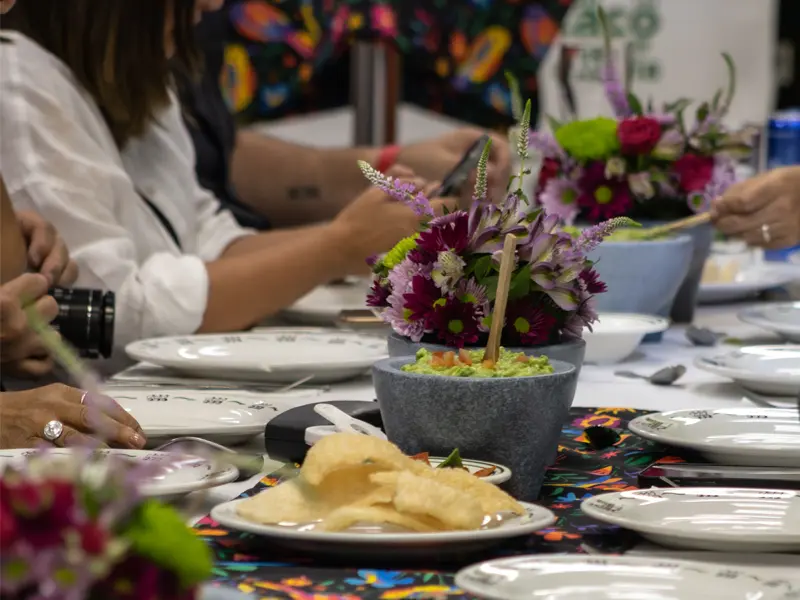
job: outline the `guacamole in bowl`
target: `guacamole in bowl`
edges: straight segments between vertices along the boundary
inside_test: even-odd
[[[423,348],[416,353],[415,361],[400,367],[403,372],[411,373],[466,378],[494,378],[527,377],[552,374],[554,370],[547,356],[529,356],[524,353],[509,352],[501,347],[498,362],[483,361],[484,349],[471,350],[463,349],[457,351],[433,352]]]

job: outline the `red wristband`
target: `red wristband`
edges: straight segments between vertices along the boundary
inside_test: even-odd
[[[401,151],[401,147],[397,145],[383,146],[379,152],[375,167],[377,171],[384,173],[394,165],[397,161],[397,159]]]

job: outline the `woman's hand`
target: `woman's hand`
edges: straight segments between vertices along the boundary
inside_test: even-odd
[[[67,246],[54,227],[35,212],[29,211],[19,211],[17,215],[17,219],[28,246],[28,260],[30,267],[43,274],[48,280],[50,286],[63,286],[67,287],[73,284],[77,278],[78,272],[76,264],[70,258]]]
[[[343,209],[331,225],[345,245],[344,251],[350,255],[354,272],[364,271],[363,263],[369,257],[389,250],[400,240],[417,232],[424,218],[416,214],[408,205],[389,196],[378,188],[371,187]],[[387,175],[412,183],[428,195],[440,185],[436,182],[429,183],[415,177],[409,169],[397,165],[388,171]],[[436,199],[430,203],[436,214],[441,214],[446,206],[451,211],[457,202],[453,199]]]
[[[46,322],[51,322],[58,314],[59,309],[55,299],[47,294],[49,282],[42,274],[30,273],[16,278],[0,287],[0,361],[3,371],[17,376],[35,378],[52,371],[53,364],[48,351],[42,344],[38,336],[29,327],[25,308],[32,303],[39,314]]]
[[[49,441],[44,438],[44,428],[52,420],[62,422],[64,432],[51,443],[60,447],[92,444],[96,440],[118,447],[137,449],[143,448],[146,440],[139,423],[112,399],[102,395],[86,394],[81,390],[57,384],[21,392],[7,392],[0,394],[0,448],[13,448],[32,447]]]
[[[775,169],[731,186],[725,194],[712,203],[711,214],[715,227],[725,235],[742,239],[750,245],[770,249],[781,249],[796,246],[800,241],[800,167],[787,167]]]

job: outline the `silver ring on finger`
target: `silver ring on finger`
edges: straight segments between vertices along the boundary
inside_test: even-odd
[[[57,420],[51,420],[44,426],[43,433],[43,438],[50,442],[55,442],[63,434],[64,428],[63,423]]]
[[[89,393],[88,391],[83,391],[80,400],[80,404],[83,405]]]
[[[763,240],[765,244],[769,244],[772,240],[772,236],[770,230],[770,226],[767,224],[761,224],[761,235]]]

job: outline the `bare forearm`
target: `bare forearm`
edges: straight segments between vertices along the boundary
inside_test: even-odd
[[[316,149],[265,136],[252,131],[239,131],[232,163],[232,180],[241,200],[258,212],[265,215],[277,226],[283,227],[313,223],[332,219],[342,208],[366,188],[367,184],[356,164],[359,159],[374,163],[377,157],[377,150],[366,148],[338,149]]]
[[[207,265],[209,280],[209,295],[206,310],[199,332],[235,331],[248,328],[288,306],[319,285],[348,274],[354,261],[343,249],[346,237],[334,226],[301,230],[292,236],[288,236],[279,243],[258,249],[259,235],[233,244],[220,259]]]
[[[0,178],[0,285],[23,274],[27,267],[27,250],[25,242],[4,184]]]

